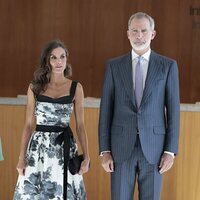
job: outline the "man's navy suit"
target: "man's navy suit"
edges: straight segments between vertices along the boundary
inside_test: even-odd
[[[134,159],[136,152],[134,151],[136,140],[138,139],[144,156],[148,163],[158,166],[162,155],[166,151],[175,153],[177,155],[178,147],[180,108],[179,90],[178,69],[176,61],[158,54],[153,51],[151,51],[147,74],[142,100],[139,108],[137,108],[134,90],[132,72],[132,63],[131,52],[123,56],[109,60],[107,65],[100,108],[99,129],[99,148],[100,152],[107,151],[111,151],[115,165],[122,163],[130,159]],[[125,181],[130,177],[131,169],[124,173],[122,178],[118,178],[123,175],[117,175],[117,179],[112,179],[113,182],[117,182]],[[117,197],[112,195],[113,199],[127,200]],[[115,177],[115,173],[121,173],[117,170],[111,174]],[[112,191],[112,194],[116,192],[120,195],[118,191]],[[121,184],[122,189],[117,190],[123,190],[123,182]],[[116,188],[112,186],[112,190],[116,190]],[[111,183],[115,185],[120,183]]]

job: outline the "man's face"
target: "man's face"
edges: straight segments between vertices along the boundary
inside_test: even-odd
[[[127,33],[128,38],[134,51],[139,54],[143,54],[149,50],[151,41],[155,36],[156,34],[155,30],[152,30],[151,26],[150,28],[150,23],[148,19],[144,18],[140,18],[142,19],[134,19],[132,20],[128,30]]]

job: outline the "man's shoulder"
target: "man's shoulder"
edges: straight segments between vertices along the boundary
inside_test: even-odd
[[[164,55],[162,55],[154,51],[151,52],[151,57],[152,59],[156,59],[161,61],[165,63],[170,63],[175,62],[177,61],[173,59]]]
[[[109,59],[107,62],[111,64],[116,64],[127,61],[129,59],[131,59],[131,54],[129,51],[129,53],[116,57]]]

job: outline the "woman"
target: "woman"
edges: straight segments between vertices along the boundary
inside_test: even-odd
[[[84,123],[84,96],[81,84],[69,79],[71,72],[71,66],[67,63],[68,51],[62,42],[56,40],[48,43],[45,47],[42,54],[39,67],[34,74],[34,78],[28,89],[27,96],[27,102],[26,119],[23,131],[21,149],[17,166],[19,176],[14,196],[14,200],[28,200],[32,199],[45,200],[51,199],[58,200],[85,200],[86,197],[82,174],[88,171],[90,159],[88,149],[88,143]],[[69,121],[74,107],[77,134],[80,142],[84,157],[78,174],[72,175],[68,169],[68,163],[69,159],[77,155],[77,145],[69,127]],[[35,115],[36,119],[36,130],[32,133],[32,129]]]

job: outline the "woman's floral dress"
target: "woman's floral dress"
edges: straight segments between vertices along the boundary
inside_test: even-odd
[[[73,176],[68,170],[67,174],[68,178],[67,184],[67,188],[63,188],[63,171],[64,166],[63,153],[63,144],[60,145],[56,144],[55,146],[55,140],[60,133],[61,132],[47,132],[35,131],[32,136],[27,151],[27,166],[25,172],[25,176],[19,175],[14,195],[14,200],[63,200],[63,189],[67,190],[67,200],[85,200],[86,198],[85,189],[82,176],[77,174]],[[72,111],[73,111],[73,100],[76,88],[77,82],[73,81],[71,87],[69,96],[65,96],[55,99],[47,96],[41,95],[36,95],[36,107],[35,111],[37,123],[37,125],[58,126],[65,127],[69,124]],[[77,145],[73,137],[70,142],[70,157],[73,157],[77,152]]]

